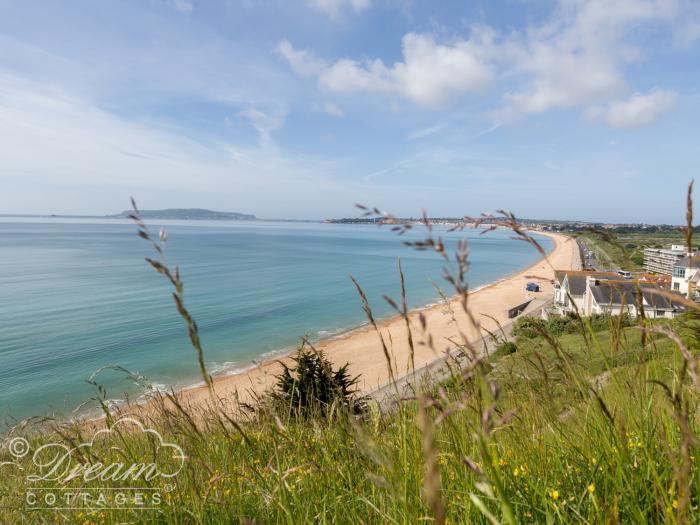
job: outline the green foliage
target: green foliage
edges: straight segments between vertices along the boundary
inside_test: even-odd
[[[517,347],[515,343],[511,341],[505,341],[498,345],[493,355],[494,357],[498,357],[512,354],[517,351]]]
[[[354,413],[362,413],[366,408],[365,399],[358,396],[355,388],[360,378],[349,376],[347,363],[334,371],[330,362],[321,351],[306,349],[302,347],[292,359],[296,366],[290,367],[282,362],[283,371],[276,377],[276,386],[271,395],[272,399],[278,402],[282,408],[286,408],[296,415],[305,416],[320,414],[327,414],[329,409],[334,406],[350,409]]]
[[[679,371],[684,364],[677,347],[667,338],[658,335],[642,340],[641,331],[632,326],[621,331],[597,331],[595,344],[579,334],[562,334],[555,349],[542,336],[523,340],[515,353],[501,356],[493,366],[475,368],[469,378],[458,370],[449,377],[450,388],[435,384],[427,415],[442,421],[433,428],[434,439],[426,443],[417,403],[405,399],[383,413],[373,412],[364,418],[336,419],[265,412],[239,423],[238,431],[214,409],[200,413],[172,411],[164,403],[149,426],[158,429],[166,440],[183,446],[188,467],[172,480],[155,481],[153,485],[165,498],[160,511],[39,511],[25,513],[23,475],[6,474],[0,480],[0,499],[6,521],[33,523],[121,523],[125,522],[192,523],[409,523],[432,522],[424,495],[425,457],[432,454],[448,523],[493,523],[483,512],[506,524],[507,511],[512,513],[512,523],[698,523],[700,484],[692,458],[700,452],[696,444],[687,439],[678,421],[687,421],[688,431],[697,436],[700,430],[698,418],[678,419],[682,413],[696,414],[699,394]],[[97,461],[119,461],[125,447],[138,456],[151,454],[151,442],[127,434],[104,449]],[[306,350],[288,375],[295,379],[300,366],[314,376],[329,363]],[[689,316],[673,323],[679,330],[696,331],[700,316]],[[656,382],[665,383],[683,402],[677,406]],[[57,436],[39,435],[32,438],[32,449]],[[491,419],[510,412],[517,415],[511,419]],[[9,458],[6,449],[0,449],[0,462]],[[689,504],[680,512],[686,495]]]
[[[635,264],[638,267],[643,267],[644,263],[644,253],[641,251],[636,251],[631,254],[629,258],[631,262]]]
[[[518,337],[533,338],[538,337],[541,331],[545,329],[547,323],[541,318],[525,316],[517,319],[513,327],[512,332],[513,336]]]
[[[528,317],[522,317],[517,320],[513,328],[513,336],[529,339],[538,337],[545,333],[555,336],[560,336],[566,334],[580,334],[587,331],[600,332],[619,326],[628,327],[635,323],[626,312],[622,317],[598,314],[583,318],[573,314],[569,314],[561,316],[552,316],[546,321],[540,318]]]

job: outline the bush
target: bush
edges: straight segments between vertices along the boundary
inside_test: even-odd
[[[513,354],[517,351],[517,347],[515,343],[511,341],[505,341],[498,345],[493,355],[496,356],[501,356]]]
[[[287,364],[282,363],[283,369],[282,373],[276,377],[276,387],[272,394],[272,399],[283,404],[285,408],[291,409],[296,415],[302,416],[323,414],[327,415],[330,408],[334,405],[344,407],[356,414],[364,412],[366,408],[366,398],[358,397],[355,388],[358,382],[359,376],[351,377],[348,372],[348,363],[334,371],[331,363],[325,356],[322,351],[310,350],[302,348],[293,359],[295,366],[290,368]]]
[[[512,332],[515,337],[524,337],[530,339],[538,337],[541,330],[546,330],[546,322],[540,318],[530,317],[520,317],[516,322],[513,328]]]
[[[601,314],[596,314],[582,319],[573,313],[561,316],[554,316],[547,320],[533,317],[521,317],[516,323],[513,329],[513,335],[517,337],[524,337],[530,339],[538,337],[542,330],[554,336],[560,336],[566,334],[570,334],[581,333],[583,327],[586,323],[590,323],[590,328],[595,332],[600,332],[609,330],[619,322],[619,317]],[[628,314],[624,314],[621,323],[621,327],[628,327],[633,325],[634,321]]]

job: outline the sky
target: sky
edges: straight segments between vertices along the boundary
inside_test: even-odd
[[[356,203],[379,207],[396,215],[471,216],[504,208],[521,217],[616,222],[683,223],[686,184],[700,173],[700,0],[108,0],[32,1],[0,0],[0,213],[111,214],[127,208],[132,195],[143,209],[198,207],[255,214],[265,218],[321,218],[357,216]]]

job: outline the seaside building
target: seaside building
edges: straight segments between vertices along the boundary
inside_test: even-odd
[[[592,276],[600,278],[621,279],[619,275],[613,272],[566,271],[555,270],[554,291],[554,302],[555,310],[559,313],[564,314],[577,311],[583,316],[584,297],[587,277]]]
[[[652,273],[656,273],[668,275],[672,275],[674,266],[688,253],[686,247],[682,245],[672,245],[670,249],[645,248],[644,253],[644,265],[645,271]]]
[[[649,318],[672,318],[685,311],[685,307],[668,296],[668,291],[657,283],[625,279],[613,272],[556,271],[554,286],[554,313],[565,314],[576,312],[582,316],[601,314],[618,315],[626,313],[636,318],[640,307],[644,309],[645,316]],[[695,273],[700,281],[700,270]]]
[[[700,255],[688,255],[684,257],[674,265],[673,269],[671,289],[682,294],[688,298],[694,299],[698,298],[698,283],[700,280]]]
[[[586,291],[584,295],[584,309],[585,315],[601,314],[618,315],[626,313],[633,317],[638,316],[640,307],[644,309],[644,315],[648,318],[672,318],[684,312],[685,308],[680,302],[676,302],[667,296],[659,293],[661,290],[657,285],[626,280],[608,280],[589,277],[586,284]]]

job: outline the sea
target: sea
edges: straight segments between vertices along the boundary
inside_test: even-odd
[[[143,260],[157,255],[147,242],[137,236],[134,224],[124,219],[1,218],[0,223],[0,421],[7,425],[31,416],[70,417],[94,409],[100,394],[113,402],[139,398],[150,390],[185,387],[199,383],[196,353],[189,344],[186,329],[174,306],[170,284]],[[422,238],[420,227],[400,237],[387,226],[304,222],[238,221],[154,221],[148,225],[156,237],[161,227],[166,231],[165,262],[181,270],[186,304],[199,326],[208,369],[212,375],[237,373],[263,360],[295,349],[303,336],[315,340],[336,336],[367,323],[351,274],[365,290],[377,318],[393,315],[393,311],[382,295],[400,300],[398,258],[404,269],[409,307],[417,308],[441,301],[440,288],[448,295],[453,294],[442,277],[445,262],[434,251],[418,251],[404,244]],[[472,290],[530,266],[540,257],[530,244],[512,238],[512,232],[498,230],[487,233],[473,229],[456,232],[437,226],[433,234],[442,236],[451,251],[462,237],[468,241],[470,268],[467,276]],[[552,242],[542,236],[537,239],[549,250]],[[97,384],[106,390],[98,395]]]

